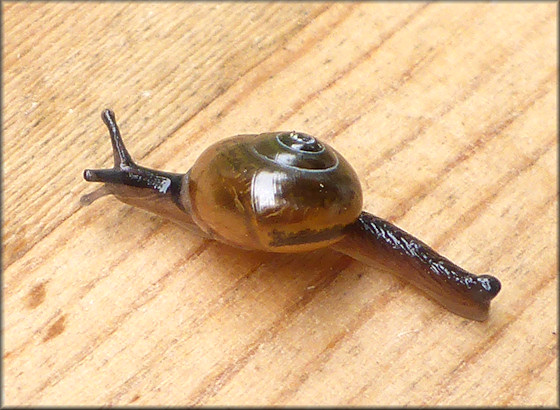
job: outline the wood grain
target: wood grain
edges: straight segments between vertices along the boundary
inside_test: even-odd
[[[555,3],[248,3],[4,2],[3,219],[3,396],[5,405],[350,405],[557,406],[557,223],[557,7]],[[477,323],[450,314],[409,285],[336,253],[323,250],[294,256],[241,251],[193,236],[170,223],[106,197],[86,208],[78,200],[95,187],[82,179],[83,168],[110,166],[110,144],[99,114],[106,106],[113,109],[132,154],[142,165],[184,173],[207,145],[233,134],[295,129],[314,134],[337,148],[355,167],[363,183],[365,209],[408,230],[468,270],[499,276],[503,286],[487,322]]]

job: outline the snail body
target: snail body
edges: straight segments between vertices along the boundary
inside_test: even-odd
[[[124,202],[170,219],[198,234],[239,248],[275,252],[300,252],[329,247],[371,265],[384,267],[415,285],[448,309],[467,318],[483,321],[487,318],[491,299],[499,292],[501,285],[495,277],[487,275],[476,276],[457,266],[414,237],[389,222],[362,211],[362,192],[357,175],[351,166],[336,150],[311,136],[300,132],[274,132],[255,135],[241,135],[225,139],[207,148],[184,175],[145,168],[135,164],[123,143],[113,113],[106,109],[101,115],[110,132],[115,164],[113,169],[85,170],[84,177],[87,181],[104,183],[103,188],[83,197],[83,203],[89,203],[103,195],[112,194]]]

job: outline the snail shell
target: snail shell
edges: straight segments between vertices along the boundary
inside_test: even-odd
[[[279,252],[301,252],[324,247],[340,240],[346,227],[356,220],[362,209],[362,193],[357,175],[348,162],[332,148],[323,144],[313,137],[306,134],[293,131],[237,136],[220,141],[204,151],[186,176],[183,190],[188,190],[188,195],[183,191],[180,196],[183,206],[191,209],[194,222],[208,235],[223,242],[243,248]]]

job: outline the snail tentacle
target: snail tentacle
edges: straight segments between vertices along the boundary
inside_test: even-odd
[[[114,164],[115,168],[135,167],[135,164],[131,156],[125,146],[120,133],[116,120],[114,112],[109,109],[105,109],[102,113],[102,118],[108,129],[110,136],[113,148]]]
[[[113,150],[114,166],[112,169],[99,169],[95,170],[87,169],[84,172],[84,179],[90,182],[124,183],[128,174],[133,173],[139,169],[132,159],[132,158],[125,146],[120,133],[116,120],[114,112],[109,109],[104,109],[101,116],[103,121],[108,128]]]
[[[126,148],[122,139],[113,111],[107,109],[102,112],[102,118],[108,129],[113,149],[114,167],[106,169],[85,169],[83,175],[85,180],[91,182],[104,182],[104,187],[83,196],[80,201],[82,205],[88,205],[99,198],[111,194],[127,204],[141,208],[153,213],[162,215],[198,234],[203,234],[193,221],[191,215],[191,211],[180,198],[182,190],[188,190],[188,174],[172,173],[143,167],[136,164]]]
[[[113,111],[109,109],[105,109],[102,113],[102,118],[108,129],[113,149],[114,167],[107,169],[88,169],[84,170],[84,179],[90,182],[103,182],[109,184],[126,185],[139,188],[147,188],[165,194],[173,188],[177,195],[179,194],[181,182],[184,174],[171,173],[147,168],[139,166],[134,162],[123,141]]]

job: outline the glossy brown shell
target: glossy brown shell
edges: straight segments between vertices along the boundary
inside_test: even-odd
[[[357,219],[362,209],[362,193],[357,175],[347,161],[334,149],[310,136],[299,132],[276,132],[256,135],[242,135],[223,140],[211,146],[202,153],[185,178],[184,189],[189,191],[189,195],[182,195],[189,203],[183,205],[192,209],[193,218],[199,227],[211,237],[241,248],[280,252],[298,252],[320,248],[340,240],[346,227]]]

